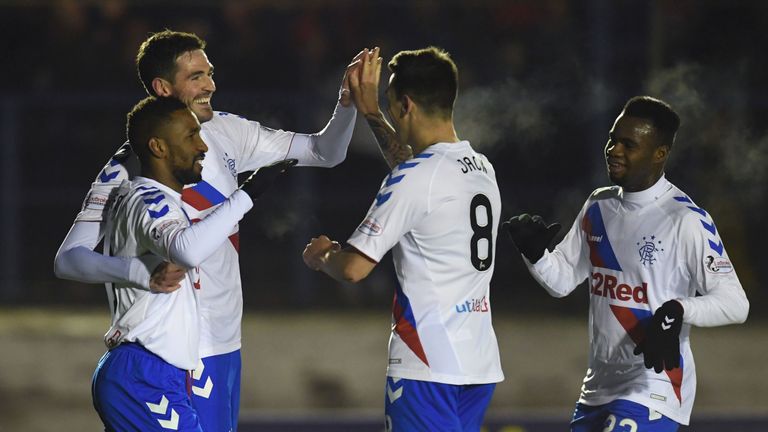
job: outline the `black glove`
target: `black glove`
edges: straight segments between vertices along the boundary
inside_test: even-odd
[[[681,330],[684,310],[681,304],[675,300],[669,300],[656,310],[649,323],[646,327],[645,337],[634,349],[635,356],[643,352],[645,368],[654,369],[657,374],[664,370],[671,370],[680,366],[680,350],[679,335]]]
[[[243,190],[254,200],[258,199],[272,184],[277,176],[284,172],[289,168],[297,164],[297,159],[286,159],[258,169],[253,173],[238,187]]]
[[[562,226],[558,223],[547,225],[543,219],[537,215],[522,214],[511,218],[503,223],[501,227],[506,228],[512,240],[520,252],[530,261],[534,263],[542,257],[545,250],[559,231]]]

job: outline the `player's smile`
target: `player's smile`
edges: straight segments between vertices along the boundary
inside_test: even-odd
[[[606,160],[608,172],[611,177],[621,174],[623,174],[627,167],[624,163],[620,162],[617,158],[607,157]]]
[[[202,162],[205,158],[205,153],[201,152],[198,156],[194,158],[194,167],[198,169],[200,171],[202,171],[203,167],[203,163]]]

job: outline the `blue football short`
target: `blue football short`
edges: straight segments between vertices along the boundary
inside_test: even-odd
[[[679,424],[667,417],[638,403],[618,399],[607,404],[596,406],[590,406],[578,403],[571,423],[571,432],[674,432],[678,430]]]
[[[456,385],[387,377],[385,393],[385,411],[386,431],[391,432],[429,432],[433,431],[450,432],[476,432],[481,429],[483,418],[495,388],[496,384]]]
[[[140,345],[133,343],[123,343],[104,355],[99,362],[93,376],[92,385],[93,405],[104,423],[106,431],[135,431],[140,432],[172,430],[202,432],[202,428],[188,392],[190,381],[189,373],[166,362]]]
[[[237,428],[237,423],[239,412],[241,368],[241,351],[239,350],[230,353],[202,358],[202,366],[193,371],[192,392],[192,403],[198,413],[204,431],[225,432],[235,432]]]

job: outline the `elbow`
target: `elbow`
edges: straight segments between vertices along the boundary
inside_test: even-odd
[[[346,158],[346,151],[342,153],[337,155],[333,155],[332,157],[324,158],[322,159],[324,160],[323,167],[328,168],[332,168],[337,166],[341,164]]]
[[[361,281],[367,277],[368,273],[351,268],[348,267],[343,270],[340,275],[340,280],[343,282],[353,283],[357,283]]]
[[[169,251],[169,255],[168,259],[173,263],[188,269],[197,267],[202,263],[203,257],[191,252],[192,251],[182,252],[178,251],[177,249],[172,247]]]
[[[735,317],[734,322],[736,324],[741,324],[745,322],[747,318],[749,313],[750,305],[748,300],[745,295],[743,299],[743,303],[741,307]]]
[[[57,253],[54,260],[54,273],[57,278],[62,279],[66,279],[65,264],[63,263],[64,259],[62,256],[62,253]]]
[[[194,256],[183,255],[181,256],[171,256],[170,259],[171,262],[179,266],[189,269],[197,267],[201,264],[203,260],[199,258]]]
[[[68,255],[69,251],[65,251],[59,250],[56,255],[54,259],[54,273],[57,278],[70,280],[74,278],[72,274],[68,269],[72,267],[68,261]]]

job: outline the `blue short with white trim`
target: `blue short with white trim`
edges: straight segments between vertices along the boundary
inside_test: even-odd
[[[105,426],[105,431],[178,431],[203,432],[197,413],[193,407],[188,391],[189,381],[189,373],[173,366],[137,343],[123,343],[105,354],[99,362],[92,378],[92,394],[94,406]]]
[[[570,432],[674,432],[678,430],[679,424],[654,410],[634,402],[619,399],[603,405],[591,406],[577,403],[573,418],[570,425]]]
[[[388,377],[386,382],[385,397],[385,409],[386,431],[391,432],[428,432],[432,431],[451,432],[476,432],[481,430],[483,418],[495,388],[496,384],[454,385]]]
[[[241,367],[241,351],[237,350],[230,353],[201,358],[201,363],[192,373],[192,403],[198,413],[204,431],[223,432],[236,432],[239,412]]]

